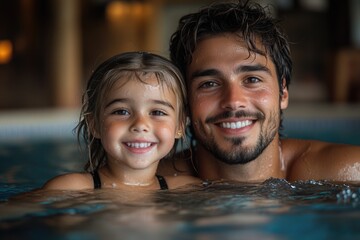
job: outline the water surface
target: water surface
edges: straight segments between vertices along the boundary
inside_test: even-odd
[[[45,239],[200,239],[356,239],[360,237],[360,188],[356,185],[309,181],[290,184],[284,180],[278,179],[271,179],[261,184],[247,184],[235,182],[221,182],[200,186],[190,186],[178,190],[148,192],[124,191],[109,189],[75,192],[67,191],[52,191],[44,193],[28,195],[19,199],[5,200],[0,203],[0,239],[35,239],[41,236]]]
[[[270,179],[262,183],[219,182],[197,186],[188,186],[179,190],[142,192],[105,189],[75,192],[67,191],[54,191],[33,194],[15,198],[19,194],[41,186],[49,178],[67,172],[80,171],[85,162],[85,154],[80,152],[75,141],[71,140],[61,141],[51,141],[11,143],[1,144],[0,150],[0,239],[67,239],[71,240],[86,239],[249,239],[360,239],[360,184],[352,183],[334,183],[323,181],[311,181],[290,183],[281,179]]]

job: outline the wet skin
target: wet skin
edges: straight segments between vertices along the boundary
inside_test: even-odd
[[[175,169],[171,163],[160,164],[159,174],[189,174],[210,180],[232,180],[246,182],[261,182],[270,178],[284,178],[290,181],[305,180],[324,180],[346,182],[360,182],[360,147],[351,145],[339,144],[311,140],[289,139],[280,139],[278,132],[280,120],[280,110],[287,108],[289,95],[287,87],[281,86],[284,94],[280,94],[279,86],[274,64],[269,56],[264,56],[249,52],[241,39],[230,33],[212,36],[203,39],[197,44],[193,54],[192,62],[188,65],[186,77],[188,89],[190,108],[190,113],[197,144],[192,150],[192,161],[177,161]]]
[[[96,137],[101,138],[102,144],[107,154],[107,160],[106,171],[108,175],[115,179],[119,179],[130,184],[136,179],[138,183],[140,178],[144,182],[149,182],[153,177],[156,171],[157,164],[160,159],[167,155],[174,145],[177,130],[179,132],[178,123],[178,115],[176,98],[172,91],[167,88],[159,85],[155,75],[151,74],[144,79],[145,84],[136,79],[124,80],[117,81],[105,98],[105,107],[101,115],[101,120],[102,126],[99,133],[96,133]]]
[[[183,136],[183,125],[180,121],[179,113],[180,107],[175,92],[164,84],[160,84],[154,73],[141,74],[141,81],[132,73],[119,78],[101,100],[100,109],[99,124],[97,124],[92,115],[88,116],[89,129],[94,137],[100,139],[106,155],[106,163],[98,169],[102,189],[118,189],[135,191],[152,190],[160,190],[160,184],[155,175],[160,160],[167,155],[173,147],[176,139]],[[92,173],[84,172],[70,173],[57,176],[46,182],[42,188],[35,191],[50,190],[82,190],[95,189]],[[191,176],[164,176],[169,189],[177,188],[189,184],[200,184],[201,180]]]
[[[196,151],[202,153],[198,156],[199,165],[203,162],[208,165],[222,165],[217,170],[227,175],[233,172],[238,174],[240,169],[255,171],[262,171],[261,176],[267,172],[263,166],[270,165],[278,165],[279,158],[268,158],[266,154],[273,151],[278,152],[278,129],[280,121],[280,109],[286,109],[288,102],[287,88],[281,97],[275,67],[271,59],[261,55],[249,52],[244,43],[233,35],[228,34],[210,37],[200,41],[193,54],[193,59],[188,67],[187,76],[187,83],[189,91],[189,100],[191,112],[191,118],[196,137],[199,143]],[[203,174],[215,176],[220,174],[212,171]],[[256,162],[252,161],[257,158]],[[276,169],[280,173],[280,169]]]

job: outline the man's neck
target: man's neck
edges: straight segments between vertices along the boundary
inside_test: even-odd
[[[216,158],[201,145],[198,145],[194,153],[200,178],[208,180],[231,180],[243,182],[261,182],[272,177],[275,178],[285,178],[286,173],[283,161],[282,163],[281,148],[278,138],[275,138],[262,153],[257,158],[250,162],[245,164],[226,164]]]

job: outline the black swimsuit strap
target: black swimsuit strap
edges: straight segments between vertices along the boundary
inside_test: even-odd
[[[164,177],[159,175],[156,175],[157,178],[160,186],[161,191],[162,190],[167,190],[168,188],[167,182],[166,181]]]
[[[95,171],[91,173],[93,178],[94,188],[95,189],[100,189],[101,187],[101,181],[99,176],[98,171],[95,170]],[[167,190],[168,188],[167,182],[166,181],[164,177],[159,175],[156,175],[157,178],[160,186],[161,191],[162,190]]]
[[[95,171],[91,173],[93,178],[94,188],[95,189],[100,189],[101,187],[101,181],[97,170],[95,170]]]

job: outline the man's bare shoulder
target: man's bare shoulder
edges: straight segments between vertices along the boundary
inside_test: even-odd
[[[179,175],[177,176],[163,176],[165,177],[170,189],[178,188],[184,186],[188,185],[189,186],[200,186],[203,181],[200,179],[192,176],[186,175]]]
[[[163,159],[160,162],[158,166],[157,172],[159,175],[168,176],[176,176],[183,175],[190,176],[196,176],[195,168],[191,158],[191,153],[188,149],[187,151],[176,154],[173,158],[169,158]]]
[[[287,179],[292,180],[320,180],[343,181],[360,181],[360,146],[333,143],[314,140],[285,139],[281,141],[283,157],[285,161],[287,169]]]
[[[93,181],[90,173],[67,173],[69,174],[60,175],[53,178],[46,182],[42,188],[44,190],[79,190],[92,189],[93,187]]]

